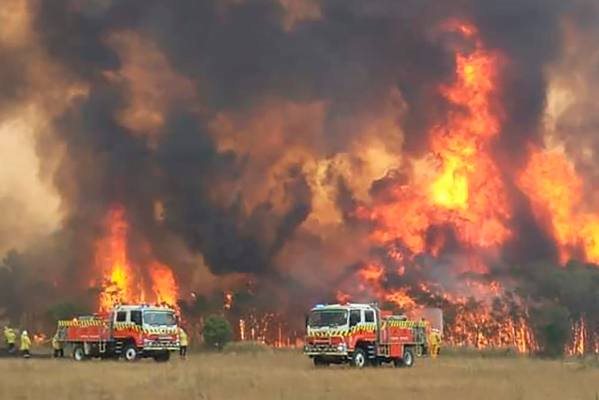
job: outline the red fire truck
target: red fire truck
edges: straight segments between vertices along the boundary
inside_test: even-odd
[[[174,310],[168,307],[139,305],[120,305],[106,313],[101,313],[58,322],[58,340],[72,347],[73,360],[80,361],[93,357],[106,358],[117,358],[121,357],[128,361],[132,361],[145,357],[150,357],[157,361],[168,361],[170,357],[170,352],[179,350],[179,333],[176,315]]]
[[[306,323],[307,335],[306,333],[304,353],[311,358],[316,366],[322,366],[333,364],[350,363],[353,367],[361,368],[368,365],[376,366],[388,361],[398,367],[402,366],[409,367],[413,366],[416,355],[420,355],[425,351],[426,343],[426,323],[422,321],[409,321],[404,315],[394,315],[390,312],[380,310],[376,305],[364,304],[335,304],[333,305],[318,305],[311,310]]]

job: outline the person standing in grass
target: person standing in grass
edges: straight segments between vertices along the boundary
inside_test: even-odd
[[[429,348],[431,358],[435,358],[439,355],[441,343],[441,336],[439,330],[435,329],[432,329],[430,334],[429,337]]]
[[[13,354],[15,350],[16,334],[13,329],[9,328],[11,327],[6,326],[5,328],[4,326],[4,332],[5,340],[7,344],[7,349],[9,354]]]
[[[21,335],[20,346],[20,350],[24,358],[28,358],[30,357],[30,353],[31,341],[26,330],[24,330]]]
[[[52,345],[54,353],[54,358],[60,358],[64,357],[64,348],[63,344],[59,339],[58,332],[53,336],[52,341]]]
[[[182,327],[179,327],[179,331],[180,351],[180,356],[181,358],[185,358],[187,353],[188,341],[189,341],[187,333],[186,333]]]

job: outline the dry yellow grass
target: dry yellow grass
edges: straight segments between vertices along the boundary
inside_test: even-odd
[[[437,400],[458,399],[462,400],[525,399],[578,399],[599,400],[599,369],[573,362],[559,362],[514,358],[492,359],[448,357],[435,360],[419,359],[413,369],[396,369],[389,367],[376,369],[354,370],[344,367],[334,367],[327,369],[314,369],[308,359],[294,352],[260,354],[194,354],[184,361],[176,359],[169,363],[159,364],[146,360],[134,364],[112,361],[95,361],[76,363],[70,360],[36,360],[0,359],[0,399],[36,400],[89,399],[115,400],[242,399],[311,399],[433,399]]]

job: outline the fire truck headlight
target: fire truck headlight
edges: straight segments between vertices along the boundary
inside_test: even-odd
[[[337,347],[337,351],[341,352],[345,352],[346,351],[346,347],[345,343],[340,343]]]

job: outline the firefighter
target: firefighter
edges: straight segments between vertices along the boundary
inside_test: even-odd
[[[53,336],[52,341],[52,345],[54,353],[54,358],[60,358],[64,357],[64,349],[63,342],[59,340],[59,337],[58,332]]]
[[[14,353],[15,349],[16,335],[13,329],[12,329],[7,326],[5,327],[4,328],[4,332],[5,340],[7,344],[8,353],[10,354]]]
[[[187,353],[188,341],[188,336],[187,334],[182,327],[179,327],[179,331],[180,349],[180,356],[181,358],[185,358]]]
[[[23,356],[23,357],[28,358],[30,357],[30,353],[31,341],[26,330],[24,330],[21,335],[20,342],[20,350]]]
[[[441,340],[441,336],[439,330],[437,329],[432,329],[429,335],[429,348],[430,356],[435,359],[438,355],[440,351]]]

